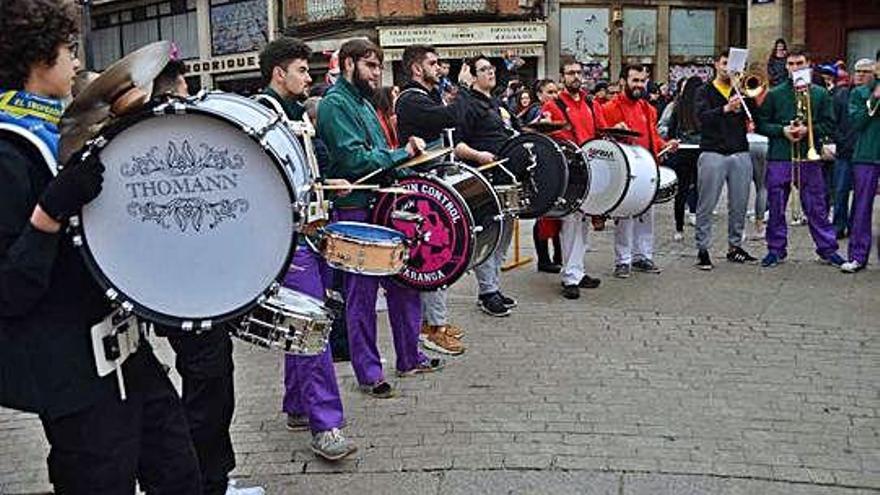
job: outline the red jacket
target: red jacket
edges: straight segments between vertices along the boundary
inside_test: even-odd
[[[613,99],[603,106],[604,118],[608,126],[612,127],[621,122],[625,122],[629,129],[640,132],[642,135],[638,138],[634,138],[633,142],[651,151],[655,156],[666,145],[666,141],[660,137],[657,126],[657,112],[645,99],[632,100],[623,93],[619,93]]]
[[[550,134],[551,137],[557,140],[568,140],[580,145],[596,136],[596,129],[606,126],[601,105],[596,102],[592,104],[592,113],[590,110],[590,106],[587,102],[587,94],[581,90],[580,97],[577,101],[566,91],[561,91],[558,97],[566,107],[567,119],[556,100],[547,101],[542,108],[542,112],[550,113],[550,120],[557,122],[566,122],[571,124],[563,129]]]

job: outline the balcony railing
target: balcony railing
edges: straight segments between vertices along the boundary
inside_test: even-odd
[[[429,14],[438,14],[477,13],[497,13],[497,0],[424,0],[425,12]]]

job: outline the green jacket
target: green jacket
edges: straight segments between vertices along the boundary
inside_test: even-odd
[[[769,141],[767,160],[778,161],[790,161],[792,157],[792,143],[783,135],[783,128],[789,125],[795,117],[795,92],[790,80],[771,89],[756,115],[757,125],[757,132],[768,137]],[[821,151],[821,146],[824,140],[831,135],[834,127],[834,118],[832,100],[828,91],[821,87],[811,84],[810,93],[814,140],[817,152]],[[806,157],[808,139],[806,137],[796,144],[800,146],[801,156]]]
[[[263,93],[275,99],[281,106],[288,118],[295,121],[302,120],[305,111],[305,107],[299,103],[286,100],[282,97],[270,87],[267,86],[263,91]]]
[[[872,117],[868,113],[867,102],[875,109],[880,102],[872,96],[874,85],[879,83],[869,85],[863,85],[853,89],[850,95],[848,112],[853,130],[858,137],[850,163],[871,163],[880,165],[880,111],[876,111]]]
[[[327,178],[343,178],[353,182],[376,169],[389,169],[406,160],[408,155],[405,149],[390,150],[372,104],[360,95],[356,88],[341,76],[333,87],[328,90],[318,108],[318,135],[327,146],[330,157],[330,162],[326,172]],[[352,191],[349,195],[334,199],[334,206],[344,208],[364,208],[368,206],[371,193],[364,191]]]

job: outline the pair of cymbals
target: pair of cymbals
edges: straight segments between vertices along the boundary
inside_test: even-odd
[[[143,105],[151,97],[153,80],[158,76],[171,59],[172,44],[168,41],[160,41],[146,45],[114,63],[77,95],[62,115],[60,125],[59,162],[64,163],[90,140],[97,136],[104,127],[113,117],[130,111]]]

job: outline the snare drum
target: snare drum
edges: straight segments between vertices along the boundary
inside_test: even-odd
[[[110,124],[89,146],[88,153],[98,153],[106,168],[102,192],[70,223],[77,231],[74,240],[108,298],[144,318],[170,327],[208,329],[215,323],[239,317],[257,305],[277,279],[286,272],[296,244],[294,233],[304,223],[312,177],[298,140],[270,110],[246,98],[224,93],[203,93],[196,97],[162,103]]]
[[[319,231],[319,252],[330,266],[349,272],[365,275],[381,276],[398,274],[405,268],[408,252],[403,234],[393,229],[381,226],[357,222],[343,221],[329,224]]]
[[[449,286],[471,268],[485,261],[496,248],[501,236],[501,204],[490,183],[476,170],[466,165],[457,164],[436,168],[430,172],[403,178],[397,185],[408,190],[410,194],[387,193],[380,195],[374,209],[374,222],[403,232],[410,245],[410,255],[405,268],[395,279],[414,289],[429,291]]]
[[[581,146],[590,167],[590,191],[580,209],[587,214],[596,216],[603,215],[618,218],[638,216],[645,212],[651,205],[656,196],[659,185],[659,169],[653,157],[645,148],[605,139],[594,139]]]
[[[278,350],[297,355],[316,355],[324,352],[332,325],[332,317],[319,300],[284,287],[280,287],[277,293],[271,296],[238,324],[233,326],[232,335],[262,348]]]
[[[506,141],[498,155],[509,160],[502,166],[512,172],[520,184],[520,207],[518,211],[513,212],[526,219],[537,218],[544,215],[565,200],[565,195],[569,180],[569,173],[565,154],[560,146],[552,139],[544,135],[533,133],[522,133]],[[489,176],[493,184],[508,185],[513,182],[499,167],[495,167]]]
[[[673,200],[677,194],[678,190],[678,185],[677,176],[672,168],[664,166],[660,166],[659,169],[660,183],[654,203],[664,203]]]

